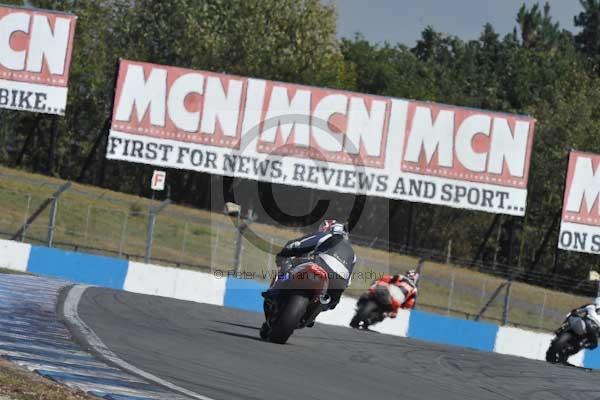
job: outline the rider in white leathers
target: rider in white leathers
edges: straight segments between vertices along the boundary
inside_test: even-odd
[[[597,326],[600,327],[600,315],[597,313],[600,309],[600,297],[597,297],[592,304],[585,306],[585,310],[587,313],[587,317],[596,323]]]

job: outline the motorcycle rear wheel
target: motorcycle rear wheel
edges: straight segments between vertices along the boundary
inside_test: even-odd
[[[360,328],[367,329],[371,322],[372,321],[374,312],[378,309],[378,304],[371,300],[366,302],[359,306],[357,310],[355,315],[351,321],[350,326],[353,328],[358,329]]]
[[[571,355],[575,354],[577,352],[569,351],[570,343],[574,338],[572,333],[568,331],[564,331],[560,336],[553,340],[546,354],[546,361],[552,363],[566,363],[568,359]]]
[[[276,322],[272,323],[269,339],[270,342],[281,344],[285,344],[302,319],[306,312],[309,302],[308,298],[299,294],[292,294],[289,298],[285,307],[281,312]]]

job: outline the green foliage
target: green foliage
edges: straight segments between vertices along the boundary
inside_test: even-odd
[[[600,55],[600,2],[597,0],[579,0],[580,3],[583,9],[574,19],[575,26],[580,27],[581,29],[580,33],[575,36],[575,41],[580,50],[590,59],[597,60]]]
[[[90,168],[82,176],[82,181],[147,196],[147,184],[152,167],[105,161],[103,157],[103,129],[111,111],[116,66],[119,57],[185,67],[415,99],[533,115],[538,121],[530,178],[528,214],[525,219],[504,218],[498,236],[495,231],[483,252],[483,260],[528,266],[560,205],[567,151],[570,147],[600,153],[600,84],[596,66],[600,57],[600,0],[580,0],[582,11],[574,19],[581,31],[574,37],[554,22],[549,5],[522,6],[516,13],[514,31],[503,38],[487,23],[478,39],[466,41],[427,27],[413,49],[401,44],[375,45],[361,36],[337,40],[335,8],[318,0],[169,0],[108,0],[88,1],[66,0],[34,0],[33,6],[71,12],[79,16],[71,78],[67,116],[58,120],[56,149],[51,149],[50,134],[54,117],[0,110],[0,162],[77,180],[88,160]],[[389,238],[392,243],[442,251],[452,238],[454,255],[470,260],[475,254],[493,216],[433,206],[375,199],[364,210],[368,215],[356,229],[357,234],[369,235],[389,229]],[[177,201],[209,208],[211,177],[186,171],[170,171],[171,197]],[[583,275],[597,260],[581,255],[570,254],[559,257],[558,270],[571,267],[574,274]],[[306,204],[307,199],[298,188],[282,188],[280,197],[292,204]],[[538,269],[555,272],[552,240]],[[389,211],[390,224],[376,217]],[[220,184],[228,185],[226,178],[218,178]]]

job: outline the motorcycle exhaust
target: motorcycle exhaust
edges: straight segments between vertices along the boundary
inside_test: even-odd
[[[326,305],[330,303],[331,301],[331,296],[327,294],[323,295],[322,294],[319,298],[319,300],[322,305]]]

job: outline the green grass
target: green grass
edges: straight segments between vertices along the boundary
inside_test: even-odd
[[[141,261],[145,250],[149,207],[159,202],[85,185],[73,184],[72,188],[61,196],[58,206],[55,242],[58,247],[119,256]],[[233,264],[236,234],[232,220],[224,215],[171,204],[157,217],[152,254],[155,263],[191,268],[231,270]],[[463,317],[476,315],[502,279],[457,266],[432,263],[426,263],[423,270],[418,306],[435,312]],[[64,182],[60,180],[0,167],[0,233],[7,238],[19,228],[28,215]],[[545,330],[553,329],[561,322],[563,315],[571,309],[585,303],[588,299],[548,290],[520,283],[513,283],[509,319],[511,323],[529,325]],[[244,271],[256,273],[258,278],[273,267],[274,253],[288,240],[299,235],[298,231],[256,223],[251,228],[260,240],[243,240],[242,267]],[[355,272],[379,274],[402,271],[416,266],[418,260],[413,257],[360,246],[355,246],[359,260]],[[48,209],[25,232],[25,241],[44,244],[48,230]],[[502,318],[502,298],[499,298],[484,316],[494,321]],[[371,279],[355,279],[348,293],[357,295],[370,285]],[[449,303],[450,283],[454,274],[455,288]]]

